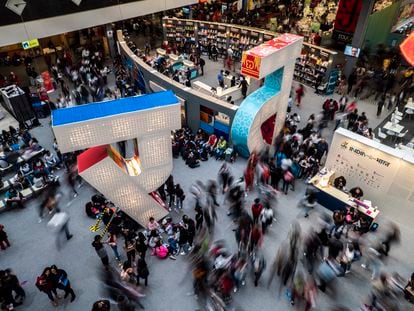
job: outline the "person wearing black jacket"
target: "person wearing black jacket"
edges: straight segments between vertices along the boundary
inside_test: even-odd
[[[72,288],[71,287],[66,271],[62,269],[58,269],[56,265],[53,265],[49,268],[51,268],[51,278],[56,288],[63,290],[65,293],[64,299],[65,298],[70,294],[71,298],[70,302],[73,302],[75,300],[76,296]]]

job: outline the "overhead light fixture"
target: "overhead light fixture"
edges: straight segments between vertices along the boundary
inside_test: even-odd
[[[70,0],[78,6],[81,4],[82,0]]]
[[[8,0],[5,5],[5,7],[12,11],[16,14],[20,16],[21,16],[27,4],[27,2],[23,0]]]

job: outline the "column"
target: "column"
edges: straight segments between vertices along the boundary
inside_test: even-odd
[[[352,41],[352,47],[361,48],[364,42],[365,34],[368,24],[368,20],[371,13],[376,0],[362,0],[363,3],[361,11],[359,15],[357,26],[354,33]],[[349,56],[345,56],[346,62],[343,72],[347,77],[350,75],[357,62],[358,58]]]

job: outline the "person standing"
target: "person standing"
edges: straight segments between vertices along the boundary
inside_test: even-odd
[[[241,78],[239,87],[241,87],[241,92],[244,99],[246,98],[247,94],[248,84],[246,78],[242,77]]]
[[[140,283],[140,279],[141,277],[144,281],[144,285],[147,286],[148,286],[148,280],[149,272],[147,264],[144,258],[142,257],[141,256],[138,260],[137,267],[137,285],[141,284]]]
[[[51,277],[51,269],[49,268],[45,268],[43,272],[40,276],[37,277],[36,284],[35,284],[39,291],[44,292],[48,297],[54,307],[58,306],[57,298],[58,296],[53,281]]]
[[[200,57],[199,60],[199,64],[201,71],[201,76],[204,76],[204,71],[205,61],[204,59]]]
[[[4,225],[0,224],[0,246],[2,250],[5,250],[6,248],[11,246],[10,242],[9,242],[7,233],[4,230]]]
[[[301,104],[302,97],[304,96],[305,90],[304,86],[301,83],[298,88],[297,88],[295,92],[296,92],[296,104],[298,108]]]
[[[110,233],[109,231],[109,236],[105,243],[109,245],[113,251],[115,256],[116,260],[120,262],[120,255],[118,251],[117,242],[117,238],[116,234],[112,231]]]
[[[221,69],[217,76],[218,83],[221,88],[224,88],[224,71],[222,70]]]
[[[109,270],[109,260],[108,255],[104,246],[102,242],[101,241],[101,236],[99,235],[95,235],[92,245],[94,248],[98,256],[101,260],[106,270]]]
[[[76,296],[72,288],[71,287],[66,271],[62,269],[58,269],[56,265],[52,265],[50,268],[51,274],[51,278],[53,282],[55,287],[64,291],[65,293],[64,298],[67,298],[70,293],[71,296],[70,302],[72,302],[75,300]]]
[[[197,208],[196,206],[196,213],[195,217],[196,223],[196,229],[197,231],[201,229],[203,225],[203,222],[204,218],[202,208],[198,206]]]
[[[377,104],[377,114],[376,114],[378,118],[381,115],[383,107],[385,102],[385,98],[384,95],[382,95],[378,103]]]
[[[62,211],[58,208],[57,207],[55,208],[56,212],[55,213],[47,225],[53,230],[57,230],[56,243],[57,249],[60,250],[61,248],[61,237],[64,232],[67,241],[68,240],[69,241],[73,236],[70,232],[68,226],[69,220],[69,216],[67,212]]]
[[[176,204],[176,205],[178,209],[182,209],[183,207],[183,202],[185,198],[185,195],[183,190],[180,185],[181,184],[176,184],[175,188]]]
[[[258,198],[257,197],[254,201],[254,203],[251,207],[253,220],[253,223],[257,223],[263,209],[263,205],[260,203],[260,199]]]
[[[224,162],[219,171],[219,178],[220,182],[222,185],[222,191],[223,195],[227,190],[229,185],[230,174],[230,170],[227,164],[225,163]]]

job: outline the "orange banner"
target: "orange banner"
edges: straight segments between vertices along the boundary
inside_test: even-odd
[[[245,53],[243,53],[242,60],[241,74],[245,75],[258,79],[260,75],[260,69],[261,59],[260,57]]]

